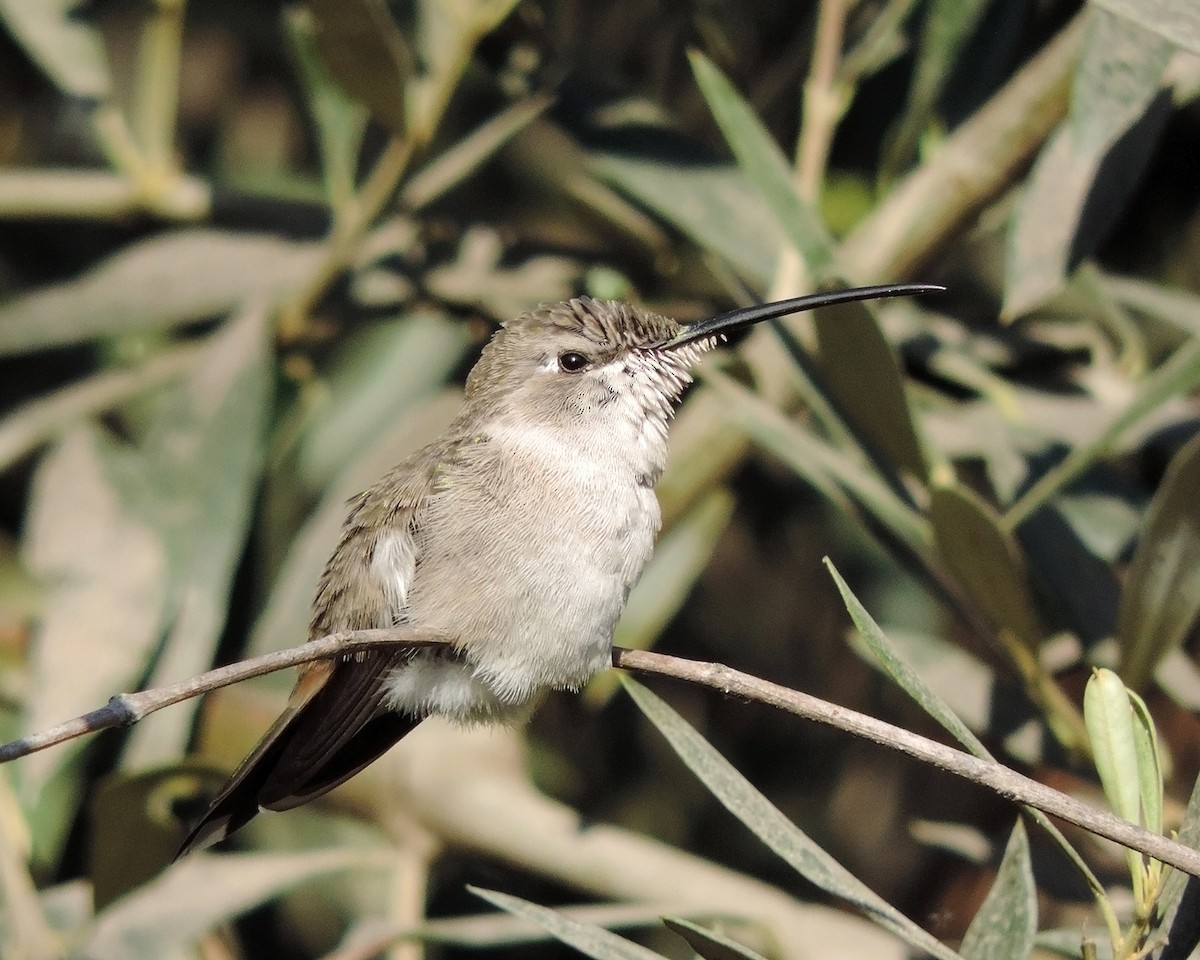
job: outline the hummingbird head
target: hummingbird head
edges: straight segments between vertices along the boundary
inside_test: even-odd
[[[683,328],[671,319],[623,303],[582,298],[539,307],[505,323],[485,348],[467,383],[468,405],[483,405],[491,418],[510,412],[523,423],[558,423],[568,426],[609,416],[668,416],[671,403],[689,382],[688,367],[708,345],[700,342],[668,351],[658,347],[679,336]]]
[[[761,321],[832,304],[939,291],[941,286],[897,284],[811,295],[734,310],[684,327],[672,319],[616,301],[599,301],[585,297],[534,309],[504,324],[485,348],[467,383],[467,405],[502,420],[509,414],[515,423],[571,426],[607,417],[625,421],[661,424],[663,436],[672,405],[691,381],[690,368],[702,354],[724,340],[727,334]]]

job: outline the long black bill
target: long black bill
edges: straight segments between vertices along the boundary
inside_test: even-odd
[[[813,309],[849,302],[943,292],[945,287],[931,284],[889,284],[854,288],[804,296],[736,309],[692,324],[675,337],[660,345],[660,349],[672,349],[712,336],[726,334],[759,322]]]

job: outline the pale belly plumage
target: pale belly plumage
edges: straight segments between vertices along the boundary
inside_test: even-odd
[[[452,640],[462,659],[426,654],[395,670],[388,683],[388,696],[395,708],[414,714],[436,713],[467,721],[521,716],[525,705],[546,689],[576,689],[609,663],[612,635],[630,590],[651,555],[661,516],[652,485],[661,469],[661,455],[652,462],[634,462],[630,447],[622,447],[619,460],[526,433],[518,437],[498,436],[467,450],[425,507],[414,540],[416,561],[405,590],[399,620],[440,629]],[[377,557],[392,555],[403,564],[409,551],[376,549]],[[379,571],[385,578],[405,572]]]

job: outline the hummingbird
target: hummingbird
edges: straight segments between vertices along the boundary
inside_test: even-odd
[[[939,285],[897,284],[834,291],[737,309],[688,326],[627,304],[584,297],[533,309],[501,325],[467,377],[462,410],[442,437],[407,458],[351,501],[340,539],[321,576],[313,605],[310,641],[338,631],[411,625],[432,629],[448,642],[416,650],[397,647],[353,653],[302,668],[285,710],[217,794],[187,837],[178,855],[227,837],[262,810],[281,811],[312,801],[362,770],[427,718],[437,714],[463,723],[520,722],[548,690],[576,690],[610,663],[612,634],[631,590],[651,554],[661,521],[655,486],[666,465],[669,421],[697,360],[729,334],[754,323],[833,304],[941,291]]]

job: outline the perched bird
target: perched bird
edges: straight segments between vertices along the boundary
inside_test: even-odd
[[[650,556],[661,519],[654,488],[666,464],[668,423],[695,360],[729,332],[763,320],[834,303],[940,291],[929,285],[893,285],[839,291],[736,310],[684,328],[671,319],[621,303],[581,298],[535,309],[505,324],[491,339],[467,379],[463,408],[443,437],[406,459],[350,502],[347,521],[317,589],[309,639],[344,630],[415,625],[437,631],[449,644],[430,648],[370,650],[303,667],[285,711],[226,783],[185,841],[180,854],[231,834],[263,809],[285,810],[315,799],[360,771],[432,714],[467,722],[520,720],[547,689],[576,689],[609,664],[611,637],[631,589]]]

